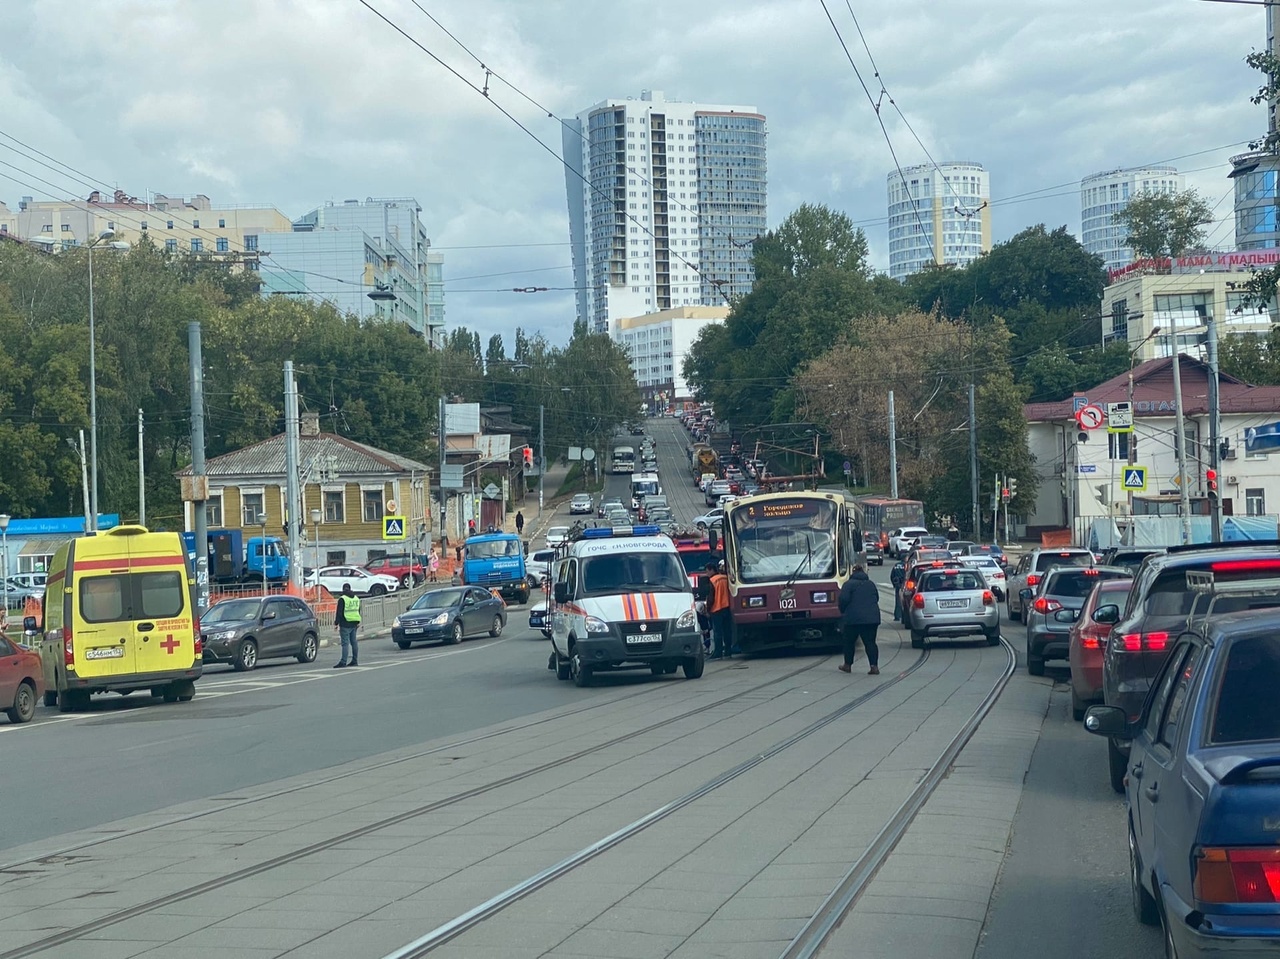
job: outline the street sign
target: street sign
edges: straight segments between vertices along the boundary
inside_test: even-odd
[[[581,447],[571,446],[568,448],[567,459],[570,461],[579,461],[583,459]]]
[[[495,499],[499,497],[502,491],[499,487],[492,483],[489,483],[483,490],[484,497],[488,499]]]
[[[1097,405],[1090,404],[1082,407],[1076,412],[1075,417],[1080,428],[1084,430],[1091,430],[1099,428],[1103,423],[1105,416],[1104,411]]]
[[[1076,471],[1080,474],[1093,474],[1097,472],[1097,464],[1079,464]]]
[[[383,519],[382,539],[387,540],[402,540],[406,539],[406,532],[407,526],[405,517],[397,515],[385,515]]]
[[[1181,478],[1179,474],[1175,474],[1168,480],[1172,485],[1176,487],[1181,487]]]
[[[594,449],[589,447],[587,448],[583,448],[581,452],[582,459],[589,462],[595,459],[596,455]]]
[[[1245,431],[1245,448],[1247,453],[1266,453],[1280,448],[1280,422],[1254,427],[1248,427]]]
[[[852,473],[852,465],[850,461],[847,460],[843,462],[842,470],[846,474]]]
[[[1087,397],[1079,396],[1072,397],[1073,403],[1073,416],[1079,412],[1084,407],[1089,405],[1089,401]]]
[[[464,466],[461,464],[443,464],[441,468],[441,484],[443,488],[457,490],[464,488]]]
[[[1147,468],[1140,466],[1125,466],[1122,479],[1122,488],[1127,491],[1145,491],[1147,487]]]
[[[1107,405],[1107,429],[1109,433],[1131,433],[1134,429],[1134,425],[1132,405],[1126,401],[1122,403],[1112,403]]]

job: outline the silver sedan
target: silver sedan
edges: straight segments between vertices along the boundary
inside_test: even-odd
[[[927,638],[933,636],[956,636],[979,633],[985,636],[989,645],[999,644],[1000,611],[993,594],[978,571],[964,568],[948,568],[929,571],[920,576],[907,610],[907,619],[913,648],[923,648]]]

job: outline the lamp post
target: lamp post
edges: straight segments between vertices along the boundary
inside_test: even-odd
[[[320,526],[323,515],[321,509],[310,509],[309,514],[315,533],[315,555],[316,561],[315,565],[317,584],[319,579],[320,559],[321,552],[320,541]]]
[[[261,570],[263,589],[263,599],[267,598],[269,592],[268,588],[267,567],[267,542],[266,538],[267,518],[265,511],[256,514],[257,523],[261,526],[262,534],[260,542],[260,548]]]
[[[9,573],[9,559],[7,549],[7,531],[11,518],[9,514],[0,514],[0,550],[3,556],[3,568],[5,612],[6,617],[9,607],[9,594],[10,590]]]
[[[98,491],[98,438],[96,396],[96,346],[93,271],[93,250],[99,243],[112,240],[115,235],[114,229],[109,228],[100,232],[97,238],[87,243],[88,255],[88,315],[89,337],[90,389],[90,439],[91,485],[90,489],[91,523],[92,531],[97,531],[99,510]]]
[[[1133,416],[1135,386],[1133,372],[1137,356],[1143,346],[1154,337],[1159,334],[1161,328],[1157,325],[1152,327],[1149,333],[1135,346],[1129,352],[1130,365],[1128,377],[1128,390],[1127,397],[1131,413]],[[1134,430],[1129,435],[1127,463],[1133,466],[1136,462],[1136,417],[1134,417]],[[1130,489],[1127,493],[1129,520],[1129,545],[1133,545],[1134,535],[1133,512],[1133,493]]]

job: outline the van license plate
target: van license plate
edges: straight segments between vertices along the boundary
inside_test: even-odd
[[[644,633],[646,634],[627,634],[623,637],[626,645],[633,645],[660,644],[664,641],[662,635],[658,634],[657,635]]]
[[[111,647],[90,648],[85,651],[85,656],[86,660],[98,660],[116,658],[123,658],[125,650],[123,646],[115,646]]]

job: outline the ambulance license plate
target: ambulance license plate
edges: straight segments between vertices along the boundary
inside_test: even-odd
[[[661,644],[663,640],[662,634],[636,633],[629,633],[624,635],[624,641],[626,645],[636,645]]]
[[[99,660],[117,658],[123,658],[125,653],[124,646],[114,646],[110,647],[90,648],[85,651],[85,656],[86,660]]]

